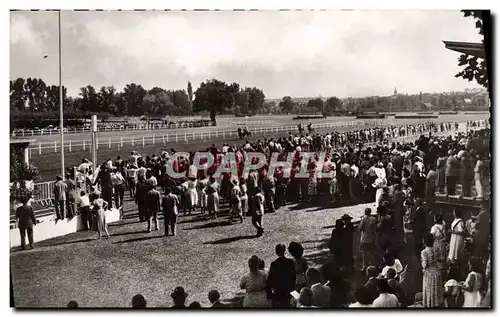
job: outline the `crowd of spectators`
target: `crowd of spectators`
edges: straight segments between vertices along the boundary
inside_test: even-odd
[[[468,131],[459,133],[457,124],[447,123],[430,123],[367,129],[348,132],[292,136],[247,142],[240,148],[225,143],[220,150],[214,146],[205,149],[216,157],[215,164],[206,170],[197,169],[193,161],[194,157],[172,159],[175,150],[144,158],[138,153],[133,151],[129,159],[106,160],[95,173],[97,177],[90,176],[90,162],[84,161],[80,167],[75,188],[92,188],[88,200],[77,200],[81,207],[91,206],[88,217],[98,223],[99,238],[107,229],[101,211],[114,205],[123,213],[123,193],[128,189],[138,206],[140,220],[148,223],[148,229],[158,228],[157,212],[164,212],[166,236],[170,227],[175,235],[175,223],[179,211],[189,214],[198,210],[216,218],[221,204],[226,201],[230,208],[230,221],[235,218],[243,221],[245,216],[250,216],[259,236],[265,232],[260,220],[265,212],[275,212],[288,203],[294,202],[336,205],[343,204],[375,203],[375,214],[367,208],[358,227],[360,234],[361,269],[367,282],[354,288],[349,279],[355,272],[353,251],[355,227],[350,216],[345,215],[336,221],[329,246],[331,255],[328,263],[319,268],[310,267],[304,258],[302,245],[291,242],[287,250],[293,258],[287,258],[284,244],[276,246],[277,258],[267,271],[262,260],[253,255],[248,261],[249,273],[241,278],[239,287],[247,292],[242,304],[246,307],[392,307],[418,306],[431,307],[453,306],[476,307],[488,305],[490,289],[489,212],[486,203],[482,204],[481,212],[465,222],[459,208],[454,210],[455,220],[450,224],[445,224],[440,209],[435,206],[436,194],[455,195],[458,183],[462,196],[487,201],[489,190],[490,130],[484,127],[484,122],[467,123]],[[247,175],[242,172],[247,153],[252,151],[264,153],[268,156],[277,152],[284,156],[293,151],[295,156],[290,166],[276,168],[273,177],[268,174],[269,163]],[[226,154],[235,152],[239,175],[223,174],[219,180],[212,176]],[[74,188],[58,179],[56,196],[58,215],[64,216],[65,199]],[[182,287],[177,287],[171,295],[176,307],[185,307],[188,296]],[[409,247],[420,261],[418,268],[401,261],[400,254]],[[172,179],[166,172],[166,164],[171,164],[176,172],[186,172],[186,178]],[[411,298],[407,288],[416,281],[422,281],[421,291]],[[136,295],[132,301],[133,307],[146,307],[146,301],[142,295]],[[215,289],[208,293],[214,308],[222,305]],[[307,164],[310,178],[295,178],[303,164]],[[394,142],[398,137],[421,135],[416,141]],[[308,151],[317,152],[316,156],[304,162],[300,154]],[[317,177],[316,166],[326,173],[330,177]],[[68,212],[74,215],[77,209],[76,200]],[[434,136],[433,133],[450,132],[448,136]],[[290,177],[286,177],[286,168],[290,169]],[[198,307],[200,303],[191,303],[190,307]],[[318,155],[325,150],[326,156]]]

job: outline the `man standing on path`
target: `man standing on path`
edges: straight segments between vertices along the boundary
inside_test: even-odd
[[[17,208],[15,216],[18,221],[17,225],[20,231],[21,242],[21,246],[24,251],[26,248],[26,241],[25,243],[26,234],[27,232],[29,243],[30,248],[33,249],[33,245],[34,241],[33,236],[33,226],[36,225],[36,220],[34,214],[33,208],[28,204],[29,198],[25,196],[23,200],[21,206]]]
[[[65,219],[66,215],[65,211],[66,205],[66,200],[67,184],[62,181],[62,177],[60,175],[56,176],[56,181],[54,184],[54,189],[53,189],[55,201],[56,221]]]
[[[155,227],[156,232],[159,228],[157,214],[160,210],[161,206],[160,201],[161,196],[159,192],[155,189],[155,185],[153,185],[153,182],[148,182],[149,190],[146,194],[146,201],[148,212],[147,216],[148,220],[148,233],[152,232],[151,231],[152,221],[154,221]]]
[[[164,220],[164,224],[165,236],[169,236],[169,226],[171,229],[173,236],[176,236],[176,226],[178,213],[178,209],[180,204],[179,198],[175,194],[171,193],[169,186],[165,190],[165,195],[162,199],[162,208]]]
[[[264,231],[262,224],[262,220],[264,213],[264,203],[265,199],[263,194],[259,191],[257,190],[255,195],[252,198],[251,210],[252,218],[252,224],[257,230],[257,235],[258,237],[262,236],[262,235]]]
[[[371,208],[366,208],[364,212],[364,216],[361,220],[359,225],[359,229],[361,233],[360,242],[360,248],[362,259],[362,271],[364,272],[370,265],[375,265],[374,252],[376,249],[375,243],[376,235],[376,231],[377,227],[376,218],[371,215]]]
[[[70,219],[74,217],[76,215],[77,211],[77,186],[76,181],[72,178],[70,173],[66,174],[67,196],[67,204],[68,216]]]
[[[293,260],[285,257],[286,246],[282,244],[278,244],[275,249],[276,255],[279,257],[271,263],[267,283],[268,296],[271,298],[273,307],[282,308],[290,308],[291,291],[292,293],[295,289],[295,280],[296,282],[295,266]]]
[[[112,186],[111,175],[110,171],[106,166],[104,163],[101,167],[101,168],[93,185],[95,186],[98,182],[100,182],[101,188],[101,194],[103,199],[107,202],[109,210],[110,208],[111,210],[113,205],[112,200]]]

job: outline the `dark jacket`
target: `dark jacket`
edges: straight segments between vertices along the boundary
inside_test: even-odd
[[[289,293],[295,290],[295,281],[296,279],[295,268],[293,260],[284,257],[280,257],[271,263],[269,272],[268,277],[267,284],[268,294],[270,294],[271,298],[279,300],[288,298],[292,295]]]
[[[26,205],[22,205],[16,209],[16,218],[19,219],[18,227],[21,229],[32,229],[34,224],[36,221],[34,214],[33,208],[30,206]]]

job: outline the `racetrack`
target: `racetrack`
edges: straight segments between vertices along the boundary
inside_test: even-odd
[[[104,145],[100,144],[97,153],[98,163],[110,158],[115,159],[118,155],[127,158],[132,150],[137,150],[143,155],[159,154],[164,149],[169,149],[173,148],[178,151],[189,151],[204,150],[212,144],[219,146],[226,143],[241,145],[244,141],[235,136],[236,126],[231,126],[230,120],[238,121],[245,118],[221,118],[218,122],[220,126],[214,127],[190,128],[170,130],[164,130],[158,133],[156,141],[149,140],[142,145],[141,136],[150,136],[158,131],[133,131],[111,132],[98,132],[99,140],[136,138],[134,145],[129,141],[122,144],[112,143],[110,148],[106,142]],[[35,145],[30,151],[31,163],[39,169],[40,179],[36,182],[52,181],[60,171],[60,153],[50,149],[44,149],[40,155]],[[83,158],[91,158],[91,151],[89,134],[67,134],[64,139],[76,142],[88,141],[85,152],[81,146],[74,146],[70,154],[67,145],[65,151],[65,159],[66,167],[74,166],[80,164]],[[322,120],[307,120],[301,123],[325,123],[363,121],[367,123],[366,127],[407,124],[412,123],[427,122],[428,120],[411,119],[407,120],[389,119],[357,120],[353,117],[332,117]],[[431,120],[439,122],[462,122],[489,118],[488,114],[474,114],[472,115],[441,115],[439,119]],[[257,116],[247,120],[251,121],[266,120],[274,120],[277,126],[296,126],[300,121],[292,120],[292,116]],[[186,142],[183,137],[184,132],[190,134],[194,131],[203,131],[204,135],[211,131],[222,131],[227,132],[223,137],[220,133],[217,137],[213,132],[211,138],[202,140],[198,138],[194,140],[187,138]],[[277,137],[286,136],[290,132],[281,130],[276,132],[252,135],[249,140],[263,139],[265,137]],[[321,133],[325,133],[332,130],[341,131],[360,129],[366,126],[346,126],[337,128],[319,128],[314,131]],[[171,136],[165,144],[161,136],[167,133],[180,134],[178,142]],[[53,143],[59,140],[58,135],[35,137],[35,139],[51,139]],[[248,124],[248,128],[262,128],[264,127]],[[233,135],[228,135],[231,130]],[[297,133],[295,129],[292,133]]]

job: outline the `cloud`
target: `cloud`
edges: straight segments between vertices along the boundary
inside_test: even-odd
[[[62,13],[63,57],[63,79],[71,94],[77,94],[79,87],[90,84],[95,86],[114,85],[120,89],[127,83],[134,82],[149,88],[159,86],[169,89],[184,89],[189,79],[195,87],[202,81],[213,78],[237,82],[244,86],[256,86],[263,89],[267,97],[335,95],[340,97],[391,94],[395,85],[400,92],[439,91],[459,90],[477,85],[453,77],[459,70],[457,63],[458,54],[445,49],[442,40],[481,41],[472,19],[466,19],[458,11],[314,11],[286,12],[269,11],[249,12],[68,12]],[[12,12],[11,18],[11,77],[40,77],[52,84],[57,84],[57,17],[55,12]],[[40,58],[45,52],[51,56],[45,61]]]

